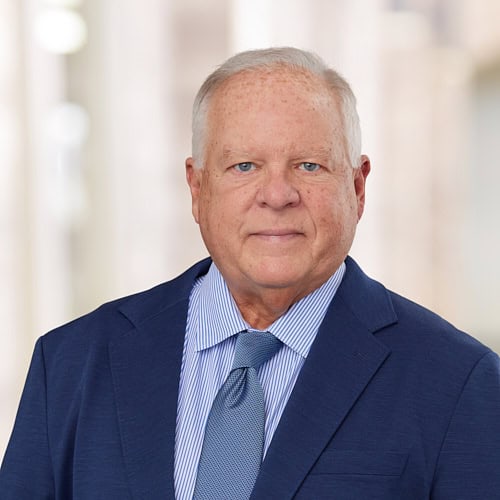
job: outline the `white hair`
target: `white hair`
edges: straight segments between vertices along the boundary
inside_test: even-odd
[[[192,153],[198,168],[204,164],[205,134],[208,126],[207,121],[210,101],[216,90],[227,80],[239,72],[263,69],[274,69],[278,67],[287,67],[293,70],[306,71],[322,79],[330,91],[339,99],[342,125],[343,125],[345,147],[348,161],[352,167],[358,167],[361,155],[361,132],[358,114],[356,108],[356,98],[348,82],[337,72],[327,66],[319,56],[310,52],[291,47],[278,47],[272,48],[246,51],[237,54],[230,58],[209,75],[200,88],[194,100],[192,119]]]

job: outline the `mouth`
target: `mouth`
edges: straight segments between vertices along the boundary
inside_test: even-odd
[[[285,242],[294,239],[303,235],[304,234],[294,229],[271,229],[267,230],[256,231],[250,235],[265,241],[272,242]]]

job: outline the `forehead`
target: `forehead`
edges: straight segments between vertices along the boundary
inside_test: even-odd
[[[223,129],[227,127],[244,126],[245,122],[255,117],[269,121],[280,120],[302,121],[309,116],[311,120],[316,121],[320,119],[336,129],[341,123],[337,97],[322,78],[307,71],[285,67],[274,67],[272,68],[260,68],[242,71],[230,77],[217,88],[212,96],[208,112],[210,128]]]
[[[254,108],[260,103],[268,104],[272,100],[276,105],[294,103],[303,105],[326,106],[336,106],[337,99],[332,90],[328,88],[324,79],[305,70],[290,68],[282,65],[270,68],[256,68],[242,71],[231,76],[217,88],[212,96],[211,111],[217,113],[227,109],[229,105],[233,107],[249,105]]]

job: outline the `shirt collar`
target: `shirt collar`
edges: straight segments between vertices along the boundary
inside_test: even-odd
[[[213,262],[208,272],[201,280],[199,284],[200,301],[197,315],[196,342],[196,350],[200,351],[211,347],[223,341],[237,333],[251,328],[242,317],[222,275]],[[294,304],[286,313],[279,318],[267,329],[281,341],[304,358],[306,358],[329,305],[337,290],[345,273],[345,263],[342,264],[336,272],[320,287]]]
[[[214,263],[212,263],[207,274],[201,278],[199,293],[199,305],[197,317],[198,327],[196,330],[196,349],[197,351],[209,348],[225,340],[235,334],[248,328],[247,324],[243,319],[229,290],[225,281],[220,272]]]

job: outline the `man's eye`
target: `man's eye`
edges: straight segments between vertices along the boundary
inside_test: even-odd
[[[240,172],[248,172],[254,169],[255,167],[256,166],[252,163],[250,162],[244,162],[234,165],[234,169]]]
[[[321,167],[319,164],[310,162],[304,162],[300,164],[299,168],[308,172],[314,172],[320,169]]]

